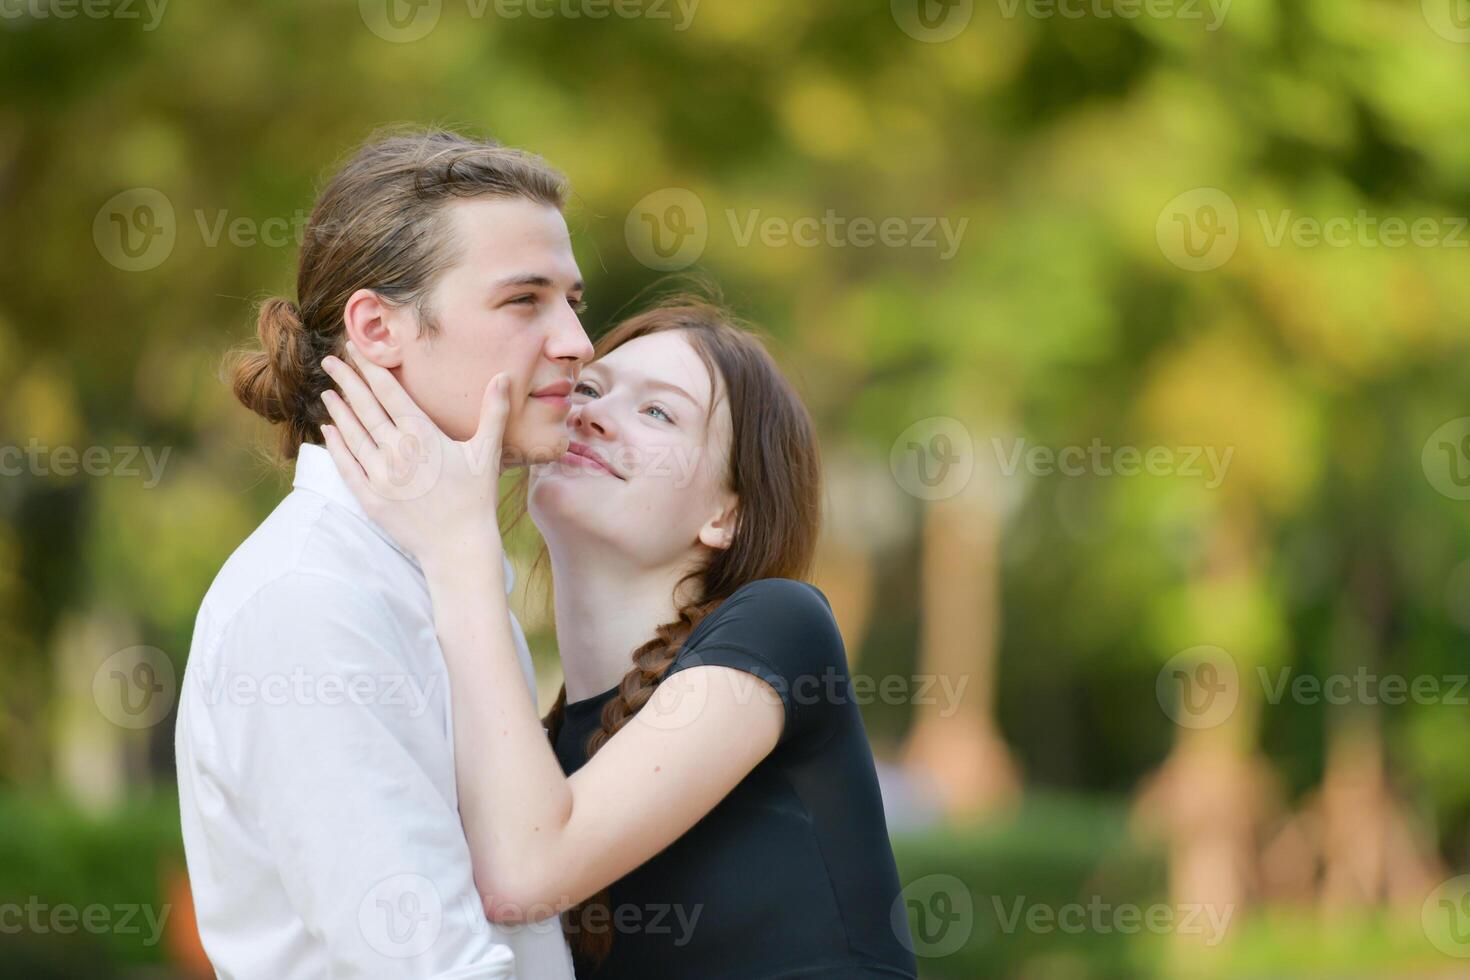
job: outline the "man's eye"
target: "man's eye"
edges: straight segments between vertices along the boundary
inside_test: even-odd
[[[571,299],[569,298],[568,302],[575,314],[579,316],[585,314],[588,308],[587,302],[583,298]]]
[[[536,298],[534,294],[527,294],[518,296],[510,300],[511,303],[525,305],[534,305]]]

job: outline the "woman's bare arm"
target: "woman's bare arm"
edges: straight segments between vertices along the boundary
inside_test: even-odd
[[[461,814],[488,914],[501,922],[544,918],[595,893],[660,852],[715,807],[776,745],[785,719],[781,702],[767,683],[733,668],[702,666],[683,671],[657,690],[645,707],[569,780],[562,772],[524,687],[510,627],[499,554],[481,552],[425,565],[440,639],[450,671]]]

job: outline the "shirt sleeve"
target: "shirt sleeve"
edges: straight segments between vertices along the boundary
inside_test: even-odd
[[[775,578],[759,580],[739,589],[711,614],[711,621],[696,628],[692,642],[680,651],[666,676],[700,665],[724,666],[744,671],[766,681],[782,700],[785,717],[780,744],[825,728],[841,705],[851,704],[849,671],[842,639],[826,597],[815,586],[795,580]]]
[[[210,709],[219,717],[246,808],[256,822],[297,914],[327,948],[333,980],[394,977],[448,980],[514,980],[514,955],[485,917],[453,793],[453,761],[442,713],[431,710],[434,701],[448,696],[444,669],[410,661],[411,646],[381,605],[358,588],[328,576],[298,573],[267,586],[236,614],[225,635],[220,664],[228,665]]]

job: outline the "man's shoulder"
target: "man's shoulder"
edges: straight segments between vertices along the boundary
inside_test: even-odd
[[[267,612],[285,616],[309,607],[369,609],[386,613],[395,600],[390,570],[407,562],[393,548],[360,526],[360,519],[316,494],[298,489],[289,494],[224,563],[201,603],[199,627],[216,638]],[[208,637],[196,636],[196,645]]]

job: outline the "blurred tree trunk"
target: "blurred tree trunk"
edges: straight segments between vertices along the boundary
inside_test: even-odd
[[[887,500],[879,492],[891,486],[888,471],[868,463],[862,455],[836,447],[823,454],[825,495],[822,530],[814,562],[813,577],[830,602],[845,643],[850,666],[856,670],[872,612],[877,571],[875,556],[892,540],[903,535],[902,527],[889,515],[901,510],[902,500],[892,492]]]
[[[127,791],[130,772],[147,778],[148,731],[128,730],[114,723],[104,713],[94,694],[94,677],[106,657],[137,642],[133,625],[126,617],[104,612],[67,613],[57,624],[51,661],[54,670],[52,737],[56,778],[62,793],[88,811],[103,812],[120,803]]]
[[[1404,805],[1395,798],[1385,770],[1381,715],[1375,696],[1383,692],[1370,683],[1365,699],[1356,682],[1360,672],[1369,678],[1381,678],[1381,652],[1388,636],[1389,598],[1379,570],[1384,564],[1381,558],[1360,555],[1351,569],[1348,590],[1339,603],[1333,635],[1333,669],[1352,680],[1348,704],[1327,704],[1328,748],[1322,787],[1316,802],[1323,866],[1321,901],[1327,912],[1386,901],[1410,910],[1417,909],[1423,898],[1444,876]]]
[[[1258,885],[1262,830],[1279,797],[1273,772],[1256,750],[1259,705],[1251,672],[1252,656],[1238,663],[1237,702],[1229,715],[1209,727],[1177,726],[1174,748],[1159,770],[1143,784],[1134,809],[1139,825],[1163,836],[1169,858],[1170,895],[1175,908],[1198,905],[1237,918]],[[1213,528],[1192,588],[1205,598],[1196,627],[1236,656],[1247,652],[1241,648],[1251,644],[1251,629],[1237,608],[1232,618],[1230,596],[1247,594],[1259,572],[1250,516],[1237,511],[1234,520],[1222,520]],[[1176,933],[1176,955],[1186,961],[1201,952],[1201,936]]]
[[[915,704],[915,722],[905,754],[907,763],[936,788],[950,817],[974,816],[1012,803],[1020,793],[1019,773],[994,717],[999,627],[999,575],[1000,517],[998,495],[983,477],[990,471],[979,466],[966,488],[956,496],[926,503],[922,531],[920,675],[968,685],[952,705],[939,695],[933,703]]]

